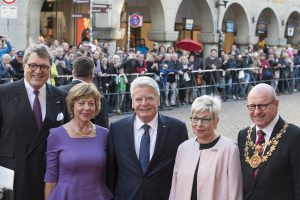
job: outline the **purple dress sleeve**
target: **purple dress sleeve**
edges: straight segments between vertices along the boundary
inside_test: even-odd
[[[44,181],[48,183],[57,183],[58,179],[59,159],[59,139],[57,136],[57,130],[60,130],[58,129],[50,129],[50,132],[47,141],[46,163],[46,172],[45,176]]]

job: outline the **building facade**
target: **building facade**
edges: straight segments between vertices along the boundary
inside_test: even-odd
[[[204,51],[208,51],[212,48],[218,48],[223,47],[226,51],[233,43],[242,48],[249,44],[256,44],[260,41],[264,41],[268,45],[284,46],[288,43],[295,45],[300,42],[300,0],[231,0],[227,1],[221,0],[93,0],[89,1],[79,0],[17,0],[11,4],[7,4],[6,0],[1,0],[0,5],[0,34],[8,35],[16,49],[23,49],[43,36],[46,40],[63,39],[72,44],[77,44],[82,36],[80,32],[83,28],[79,26],[86,17],[89,21],[91,28],[83,27],[89,30],[92,38],[102,41],[109,41],[112,47],[120,46],[126,48],[128,39],[130,33],[131,45],[135,44],[131,41],[141,38],[146,39],[146,44],[150,45],[153,41],[163,44],[170,44],[182,38],[188,38],[200,41],[204,47]],[[142,27],[128,30],[127,26],[128,16],[133,13],[142,14],[144,23]],[[107,9],[107,13],[91,12],[91,8],[97,5],[111,4],[111,8]],[[12,6],[17,9],[17,18],[9,18],[3,13],[4,9]]]

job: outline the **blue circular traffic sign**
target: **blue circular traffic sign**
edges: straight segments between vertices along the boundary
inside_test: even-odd
[[[140,27],[142,23],[141,20],[142,20],[142,16],[137,14],[133,14],[132,16],[131,14],[129,21],[131,22],[129,22],[131,27],[136,28],[136,27]]]

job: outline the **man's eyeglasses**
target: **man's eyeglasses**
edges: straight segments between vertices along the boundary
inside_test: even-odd
[[[210,122],[213,118],[202,118],[194,117],[190,117],[192,123],[197,124],[200,122],[203,124],[209,124]]]
[[[49,70],[50,66],[46,65],[42,65],[44,64],[40,65],[35,63],[32,63],[28,64],[30,70],[33,71],[37,70],[37,68],[41,68],[39,69],[44,72]]]
[[[269,103],[265,104],[251,104],[247,105],[247,108],[251,111],[253,111],[258,108],[262,110],[266,110],[268,106],[276,101],[277,100],[273,100]]]

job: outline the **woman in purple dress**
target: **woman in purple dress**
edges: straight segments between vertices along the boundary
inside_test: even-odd
[[[100,95],[96,87],[92,84],[85,83],[81,83],[74,86],[70,91],[66,100],[68,109],[71,119],[71,121],[60,127],[51,129],[49,134],[47,148],[47,163],[45,179],[45,199],[48,200],[100,200],[108,200],[112,199],[112,195],[105,184],[106,158],[106,146],[108,133],[107,129],[93,124],[89,121],[100,111]]]

